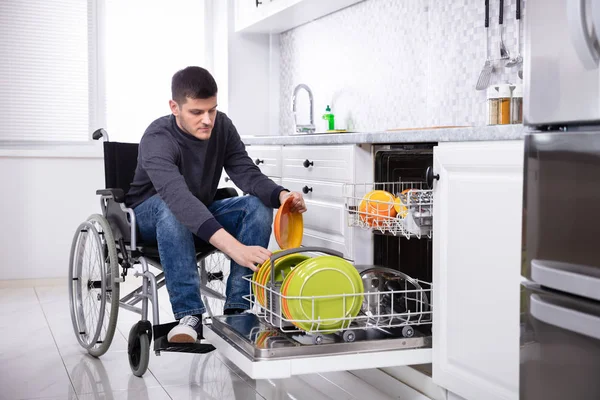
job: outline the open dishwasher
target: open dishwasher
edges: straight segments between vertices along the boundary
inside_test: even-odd
[[[418,146],[382,146],[372,148],[375,164],[374,183],[346,184],[344,188],[346,219],[350,227],[372,231],[374,247],[373,265],[353,265],[359,280],[340,274],[339,281],[354,282],[351,290],[328,294],[297,291],[291,294],[285,282],[302,267],[302,262],[282,271],[271,268],[268,274],[259,279],[255,275],[246,277],[251,293],[247,298],[251,305],[251,312],[238,315],[213,317],[205,328],[205,336],[220,352],[251,378],[282,378],[299,374],[431,363],[432,288],[431,283],[432,252],[431,248],[433,196],[426,179],[426,170],[432,163],[432,145]],[[336,252],[325,248],[302,247],[272,254],[270,265],[275,266],[287,256],[301,253],[314,260],[342,256]],[[374,191],[391,194],[389,199],[373,199],[367,196]],[[336,288],[338,278],[331,278],[331,288]],[[288,311],[288,307],[299,311],[295,314]],[[298,285],[304,289],[308,280]]]

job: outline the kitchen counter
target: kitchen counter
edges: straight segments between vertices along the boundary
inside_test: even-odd
[[[247,145],[324,145],[347,144],[358,144],[367,143],[371,144],[402,143],[445,142],[484,141],[515,140],[521,140],[528,129],[522,125],[499,125],[493,126],[429,129],[394,131],[345,133],[305,134],[282,136],[242,136],[243,142]]]

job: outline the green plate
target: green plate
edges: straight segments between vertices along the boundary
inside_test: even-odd
[[[275,282],[282,282],[292,269],[302,262],[310,258],[309,256],[301,254],[291,254],[275,260]],[[263,266],[263,271],[259,276],[259,283],[266,287],[271,281],[271,267],[269,259]],[[266,290],[261,287],[258,287],[264,305],[266,308]]]
[[[344,327],[349,322],[341,318],[353,317],[357,315],[361,308],[364,290],[362,280],[358,272],[353,265],[341,258],[333,256],[320,256],[303,263],[301,267],[296,270],[291,278],[285,295],[293,297],[298,296],[308,297],[317,296],[332,296],[344,294],[355,295],[346,297],[314,298],[314,319],[320,318],[325,321],[320,323],[319,329],[328,332],[334,332]],[[289,311],[294,320],[313,320],[313,299],[292,299],[288,298],[287,303]],[[315,330],[317,326],[309,322],[297,322],[298,326],[307,331]]]
[[[300,263],[287,274],[284,279],[281,285],[282,305],[282,314],[286,319],[291,320],[292,323],[299,328],[300,328],[295,322],[289,312],[287,304],[286,293],[287,287],[289,283],[296,271],[301,270],[302,266],[312,259],[308,258]]]
[[[263,266],[265,268],[268,262],[270,265],[270,258],[268,258],[263,264],[259,265],[257,271],[254,271],[253,275],[252,276],[252,280],[257,283],[260,283],[260,280],[259,280],[261,272],[264,272]],[[263,289],[262,288],[254,284],[253,283],[252,287],[254,295],[256,300],[258,300],[260,304],[264,306],[264,305],[259,297],[259,295],[258,291]],[[276,250],[272,252],[272,254],[276,254],[284,250]]]

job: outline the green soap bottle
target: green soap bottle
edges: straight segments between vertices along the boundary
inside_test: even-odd
[[[328,121],[328,130],[331,131],[335,130],[334,114],[332,113],[329,105],[328,104],[326,108],[325,112],[326,111],[322,118]]]

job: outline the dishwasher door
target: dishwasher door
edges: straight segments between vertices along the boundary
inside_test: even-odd
[[[398,337],[393,338],[375,329],[356,330],[356,341],[348,343],[335,336],[328,337],[320,344],[314,344],[312,335],[285,334],[265,323],[252,313],[245,313],[241,315],[213,317],[211,323],[204,326],[204,337],[216,347],[220,354],[227,358],[252,379],[269,379],[286,378],[295,375],[399,366],[423,364],[432,362],[431,336],[418,333],[409,338]]]

